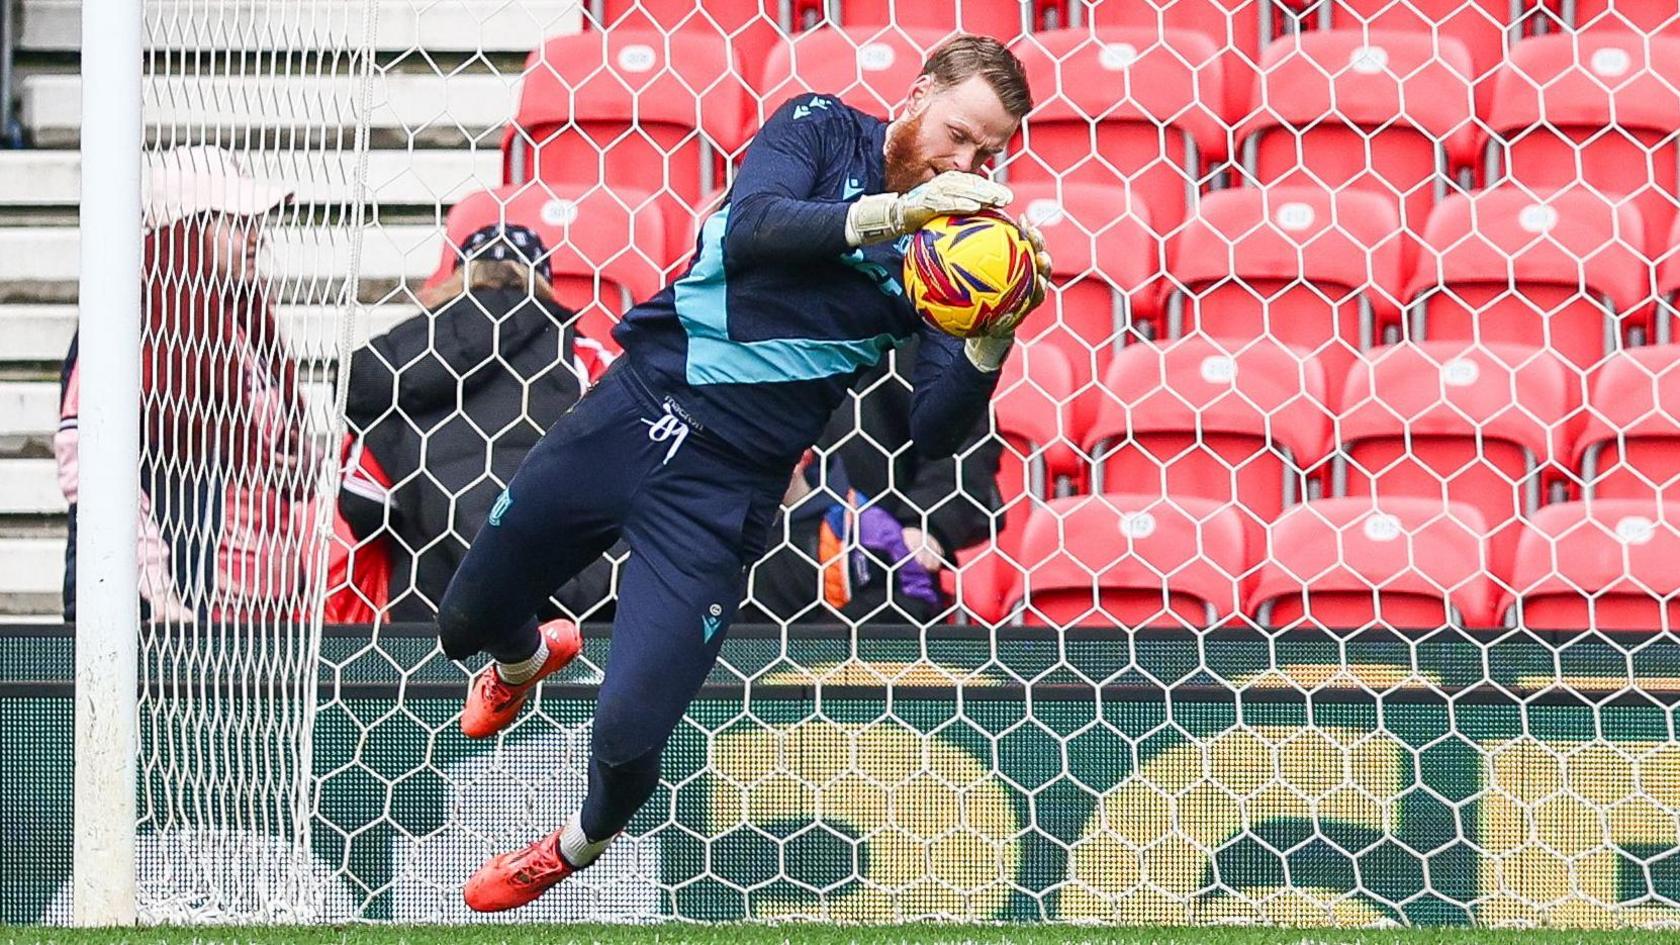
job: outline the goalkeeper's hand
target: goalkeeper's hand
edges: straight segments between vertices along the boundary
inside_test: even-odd
[[[975,213],[983,209],[1003,207],[1014,198],[1007,187],[975,174],[957,171],[947,171],[901,195],[889,193],[862,196],[852,204],[846,217],[846,239],[851,246],[859,246],[889,241],[917,231],[935,217],[947,214]]]
[[[1016,222],[1033,249],[1035,268],[1033,287],[1028,297],[1016,312],[999,320],[987,334],[965,340],[965,355],[980,371],[993,372],[1000,369],[1013,343],[1016,330],[1029,314],[1043,303],[1051,277],[1052,261],[1045,247],[1041,232],[1024,218]]]

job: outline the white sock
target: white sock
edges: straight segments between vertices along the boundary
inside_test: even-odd
[[[503,681],[515,685],[527,682],[538,673],[548,658],[548,649],[546,641],[539,633],[537,649],[531,656],[519,662],[507,663],[497,661],[495,665],[498,673]]]
[[[589,865],[600,855],[611,842],[612,838],[592,843],[583,832],[579,817],[574,815],[568,822],[559,840],[560,852],[564,859],[574,867],[580,869]]]

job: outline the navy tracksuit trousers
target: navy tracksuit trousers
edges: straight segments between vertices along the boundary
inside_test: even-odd
[[[534,613],[545,598],[623,537],[631,550],[620,577],[611,648],[594,720],[588,792],[580,825],[592,841],[618,833],[657,787],[661,750],[716,661],[725,633],[744,593],[748,568],[763,552],[791,470],[750,462],[692,421],[677,402],[655,392],[623,357],[531,450],[474,541],[440,605],[439,630],[445,655],[461,660],[481,650],[507,662],[527,658],[537,647]]]

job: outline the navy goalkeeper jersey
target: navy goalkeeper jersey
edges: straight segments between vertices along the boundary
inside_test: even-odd
[[[901,270],[905,240],[860,248],[848,247],[844,231],[848,205],[860,195],[883,192],[885,123],[826,95],[800,95],[783,104],[753,138],[723,206],[705,221],[685,275],[628,313],[614,332],[635,371],[675,400],[694,423],[759,462],[787,465],[813,444],[860,374],[879,362],[886,352],[919,333],[924,336],[911,377],[914,388],[910,427],[919,451],[949,455],[980,420],[998,377],[979,370],[963,355],[961,342],[925,324],[907,300]]]

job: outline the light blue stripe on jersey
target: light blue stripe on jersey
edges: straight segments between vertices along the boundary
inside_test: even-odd
[[[889,333],[856,340],[786,339],[744,342],[729,339],[722,243],[729,210],[727,206],[709,218],[702,228],[700,256],[688,274],[674,284],[675,310],[688,338],[686,380],[693,385],[811,380],[847,373],[877,364],[885,351],[893,347],[896,339]]]

